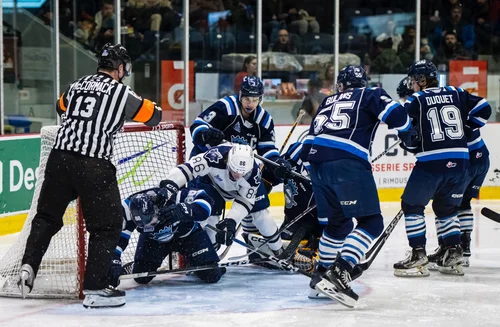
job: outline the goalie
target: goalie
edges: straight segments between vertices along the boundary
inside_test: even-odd
[[[198,266],[218,263],[219,259],[205,231],[200,226],[198,222],[204,220],[210,216],[213,204],[213,200],[205,191],[192,188],[184,188],[178,191],[171,184],[163,188],[153,188],[134,194],[122,202],[124,215],[124,226],[119,243],[112,258],[112,265],[110,271],[112,285],[116,287],[119,283],[119,276],[124,273],[120,256],[127,246],[131,235],[135,229],[140,233],[134,259],[132,273],[137,273],[153,271],[158,269],[167,255],[173,251],[180,253],[186,259],[188,266]],[[193,273],[206,283],[217,283],[225,272],[224,268],[209,269]],[[144,284],[149,283],[154,277],[134,278],[137,283]]]

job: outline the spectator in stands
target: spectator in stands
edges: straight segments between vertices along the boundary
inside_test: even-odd
[[[402,42],[400,42],[398,50],[398,55],[404,67],[408,67],[414,62],[415,58],[415,53],[416,31],[415,26],[406,26],[405,31],[402,36]],[[433,53],[428,42],[428,39],[424,37],[421,40],[420,55],[421,59],[433,60]]]
[[[471,9],[471,21],[474,25],[476,40],[476,48],[478,53],[489,53],[490,51],[491,26],[489,18],[490,12],[490,6],[487,0],[476,0]]]
[[[320,80],[322,84],[322,88],[320,92],[324,94],[329,95],[333,94],[335,91],[335,69],[333,64],[328,64],[322,76],[320,76]]]
[[[307,86],[307,93],[302,103],[301,108],[305,110],[308,116],[303,118],[301,124],[310,124],[312,119],[313,119],[319,106],[327,95],[321,92],[323,84],[321,80],[315,79],[309,79]]]
[[[465,49],[458,43],[456,34],[452,31],[447,31],[445,34],[444,46],[440,48],[435,57],[434,62],[438,65],[445,64],[448,68],[449,60],[470,60],[472,57],[469,51]]]
[[[234,90],[237,94],[240,90],[241,84],[243,80],[244,77],[248,75],[252,76],[256,76],[257,74],[257,58],[252,55],[245,57],[242,69],[236,76],[234,80]]]
[[[92,34],[93,22],[87,19],[85,19],[78,22],[78,27],[75,32],[74,35],[76,41],[83,45],[88,49],[92,48],[91,47]]]
[[[402,40],[402,35],[396,32],[396,26],[395,22],[391,19],[388,19],[385,26],[385,31],[377,36],[376,38],[376,42],[380,42],[385,40],[389,37],[392,41],[392,47],[394,51],[398,51],[398,48],[399,44]]]
[[[454,31],[457,37],[458,42],[461,43],[464,48],[470,51],[474,49],[475,43],[475,37],[474,26],[462,19],[462,5],[454,5],[451,10],[450,18],[445,20],[441,24],[437,26],[434,32],[434,43],[437,49],[442,43],[442,39],[446,31]]]
[[[60,33],[72,39],[73,35],[75,22],[73,20],[73,0],[59,0],[59,23]],[[52,1],[46,1],[41,7],[37,14],[44,22],[47,25],[53,26],[52,22],[53,20],[52,5]]]
[[[278,39],[278,32],[280,28],[286,28],[285,20],[287,16],[284,12],[283,0],[267,0],[263,2],[262,11],[263,33],[265,33],[270,41],[273,42]]]
[[[295,54],[297,53],[297,50],[295,46],[290,39],[288,31],[285,29],[280,29],[278,35],[278,40],[273,44],[271,46],[269,50],[273,52],[282,52],[286,53]]]
[[[113,0],[104,0],[102,7],[100,11],[96,13],[95,18],[95,28],[93,37],[94,41],[94,49],[101,49],[106,43],[110,42],[114,42],[114,28],[115,24],[114,5]]]
[[[393,48],[392,41],[391,37],[381,40],[377,36],[377,46],[381,52],[373,59],[371,67],[372,72],[376,72],[381,74],[394,73],[402,73],[406,72],[406,68],[401,61],[397,53]]]
[[[319,24],[316,19],[310,17],[307,11],[303,9],[298,10],[295,8],[291,8],[288,12],[288,27],[299,35],[303,35],[309,32],[312,33],[320,33],[320,28]]]
[[[135,31],[142,33],[142,34],[147,31],[159,32],[162,21],[162,17],[160,11],[162,7],[171,7],[171,2],[168,0],[129,0],[126,7],[125,13],[125,17],[127,24],[133,27]]]
[[[239,33],[237,32],[252,32],[255,27],[254,23],[255,15],[253,11],[250,6],[245,5],[242,1],[236,0],[232,0],[225,4],[227,10],[230,10],[230,14],[228,20],[232,27],[234,35]]]

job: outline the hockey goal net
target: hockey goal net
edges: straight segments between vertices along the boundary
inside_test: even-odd
[[[185,137],[184,127],[178,123],[161,123],[158,127],[149,127],[142,124],[126,124],[115,140],[112,160],[117,169],[117,177],[122,200],[136,192],[149,188],[158,186],[160,181],[177,165],[184,162],[185,150]],[[87,252],[88,234],[85,229],[84,221],[77,199],[69,205],[63,218],[64,226],[52,239],[49,247],[43,259],[32,292],[27,296],[35,298],[80,298]],[[59,126],[48,126],[41,129],[41,140],[40,163],[31,207],[24,225],[16,241],[0,261],[0,296],[20,296],[20,292],[17,286],[17,282],[26,243],[31,227],[31,222],[35,215],[47,160],[56,138]],[[122,255],[123,264],[133,261],[138,237],[138,233],[134,232],[130,239],[129,245]],[[179,267],[179,256],[174,253],[165,259],[164,265],[169,264],[175,268]]]

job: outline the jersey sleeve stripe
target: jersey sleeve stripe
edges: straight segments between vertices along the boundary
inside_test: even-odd
[[[192,135],[192,139],[195,139],[196,134],[200,131],[205,129],[209,129],[209,127],[207,125],[203,124],[199,126],[194,129]]]
[[[393,110],[399,106],[399,104],[394,101],[391,101],[390,103],[386,105],[383,111],[378,115],[378,119],[384,122],[385,122],[386,119],[390,114]]]
[[[64,103],[64,101],[65,93],[64,93],[60,96],[59,101],[59,106],[62,111],[66,112],[67,109]]]
[[[206,201],[202,199],[198,199],[193,202],[199,205],[205,210],[207,211],[207,215],[210,216],[211,214],[211,208],[210,204]]]
[[[405,131],[409,130],[411,126],[410,118],[408,116],[407,119],[404,125],[403,125],[399,127],[395,127],[396,130],[404,132]]]
[[[487,123],[487,120],[480,117],[471,117],[471,120],[477,124],[482,127],[483,126]]]
[[[290,156],[292,160],[297,161],[297,160],[302,149],[302,144],[299,144],[296,148],[291,154]]]
[[[476,113],[489,104],[488,103],[485,99],[480,100],[473,109],[469,112],[469,115],[472,115]]]
[[[188,181],[192,180],[192,168],[189,166],[185,164],[181,164],[183,165],[179,165],[178,167]]]
[[[304,146],[306,144],[312,144],[315,138],[316,137],[312,135],[308,135],[308,137],[307,135],[303,142]]]
[[[261,155],[265,158],[268,158],[276,156],[279,156],[279,152],[275,148],[271,150],[266,152],[263,154]]]
[[[270,126],[272,119],[271,115],[269,113],[265,113],[267,114],[263,125],[264,125],[264,128],[268,129]]]
[[[259,142],[257,146],[259,148],[264,148],[273,147],[273,148],[275,147],[275,143],[272,141],[269,141],[265,142]]]
[[[147,99],[143,99],[143,101],[139,109],[135,115],[132,119],[135,121],[139,122],[144,123],[150,120],[154,113],[155,107],[154,103],[151,101]]]
[[[220,100],[225,106],[227,111],[228,116],[234,115],[235,113],[233,106],[233,104],[229,102],[226,98],[224,98]]]

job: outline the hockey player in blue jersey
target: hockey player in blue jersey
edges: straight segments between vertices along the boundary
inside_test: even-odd
[[[486,100],[472,95],[460,88],[450,87],[438,87],[437,70],[434,64],[427,60],[416,61],[409,69],[408,75],[411,79],[412,87],[415,92],[404,104],[412,120],[412,124],[418,127],[419,136],[412,141],[404,140],[404,148],[416,154],[417,161],[410,176],[402,196],[402,207],[405,217],[406,230],[410,246],[412,250],[408,257],[394,265],[394,275],[404,277],[429,276],[428,261],[425,248],[426,242],[426,230],[424,212],[425,206],[433,199],[432,207],[436,218],[437,234],[444,254],[437,260],[438,270],[443,273],[463,275],[460,229],[460,221],[457,215],[467,184],[467,170],[470,164],[468,144],[466,132],[469,128],[473,130],[483,126],[492,112]]]
[[[377,128],[381,121],[386,123],[390,129],[398,130],[400,137],[410,138],[413,132],[408,115],[403,107],[395,101],[381,88],[367,88],[367,75],[361,66],[347,66],[341,70],[337,78],[337,93],[325,99],[319,108],[303,145],[303,160],[309,162],[312,184],[320,221],[328,221],[320,241],[319,264],[316,272],[311,280],[310,286],[325,295],[349,307],[353,307],[359,296],[350,287],[352,267],[359,263],[375,238],[379,236],[383,229],[383,222],[377,190],[369,159],[370,148]],[[356,217],[357,225],[354,230],[351,217]]]
[[[397,89],[396,91],[400,99],[400,102],[403,106],[404,104],[408,98],[410,96],[414,93],[412,88],[411,85],[411,81],[410,79],[407,75],[406,77],[402,79],[398,85]]]
[[[136,230],[140,233],[133,263],[133,273],[154,271],[159,268],[166,256],[173,251],[180,253],[185,259],[189,266],[198,266],[218,263],[219,259],[205,231],[200,227],[199,222],[204,220],[210,216],[213,200],[205,191],[191,188],[183,188],[175,194],[166,188],[153,188],[133,194],[122,202],[124,217],[124,227],[114,255],[110,272],[113,286],[118,286],[118,278],[122,271],[121,255],[128,245],[131,234]],[[226,269],[216,268],[208,270],[197,271],[194,274],[207,283],[216,283],[224,273]],[[149,283],[154,277],[134,278],[137,283],[144,284]]]
[[[264,91],[263,83],[258,76],[247,76],[243,80],[239,94],[222,98],[201,113],[194,121],[190,128],[194,146],[191,156],[204,152],[211,147],[219,145],[225,140],[235,143],[250,145],[258,154],[267,159],[273,160],[284,168],[280,172],[285,172],[291,168],[286,161],[279,157],[279,153],[275,145],[274,123],[270,114],[261,107]],[[253,232],[257,230],[265,237],[273,235],[278,229],[268,209],[270,204],[268,196],[268,189],[282,181],[281,176],[275,176],[274,169],[269,169],[265,167],[263,171],[263,182],[259,187],[254,205],[249,216],[244,219],[242,225],[244,232]],[[281,248],[282,241],[279,235],[270,241],[270,245],[274,244],[277,248]],[[213,238],[213,231],[207,230],[208,234]],[[264,225],[264,228],[257,225]]]

